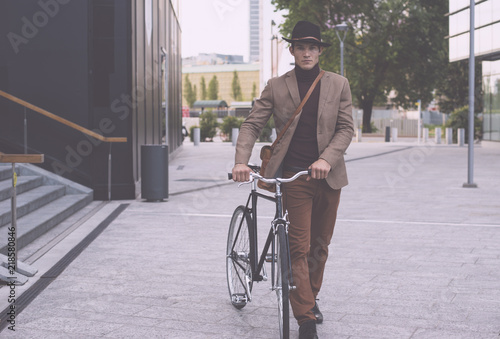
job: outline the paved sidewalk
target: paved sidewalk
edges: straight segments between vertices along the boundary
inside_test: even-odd
[[[461,188],[467,180],[467,147],[440,145],[418,145],[412,140],[390,143],[372,141],[352,144],[346,154],[350,185],[343,190],[338,219],[319,303],[326,319],[318,328],[319,338],[500,338],[500,143],[486,143],[475,147],[474,181],[479,188]],[[35,263],[41,277],[66,251],[72,248],[92,229],[121,204],[130,204],[101,234],[16,317],[15,332],[4,329],[0,337],[12,338],[276,338],[278,333],[275,294],[269,290],[269,282],[254,284],[254,300],[239,312],[230,305],[225,278],[225,247],[227,227],[234,207],[245,202],[248,189],[227,181],[227,172],[232,168],[234,147],[230,143],[214,142],[195,146],[188,142],[169,166],[170,194],[169,202],[116,201],[109,204]],[[274,207],[263,203],[260,207],[262,222],[269,221]],[[7,288],[0,288],[0,303],[2,310],[7,304]],[[297,325],[291,320],[292,338],[298,338]],[[18,287],[16,292],[19,296],[26,287]],[[259,163],[256,149],[254,161]],[[261,228],[260,236],[268,231]]]

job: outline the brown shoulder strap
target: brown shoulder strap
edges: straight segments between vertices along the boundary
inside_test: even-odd
[[[300,112],[312,93],[317,84],[320,80],[326,71],[322,70],[321,71],[316,78],[303,99],[297,108],[294,113],[285,126],[281,131],[271,146],[273,148],[284,134],[291,124],[295,118],[299,113]]]

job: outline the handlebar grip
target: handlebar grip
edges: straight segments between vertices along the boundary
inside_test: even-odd
[[[228,173],[228,180],[232,180],[233,179],[232,174],[233,173]]]

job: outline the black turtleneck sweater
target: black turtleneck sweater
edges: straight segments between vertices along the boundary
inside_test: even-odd
[[[284,162],[285,166],[290,166],[303,168],[307,168],[319,158],[319,154],[317,142],[317,125],[318,107],[321,81],[319,82],[306,103],[303,108],[298,125],[295,131],[286,155]],[[312,70],[305,71],[296,65],[295,69],[300,97],[302,101],[320,71],[318,63]]]

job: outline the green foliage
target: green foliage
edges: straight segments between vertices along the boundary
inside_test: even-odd
[[[235,70],[233,73],[232,85],[231,90],[231,95],[235,101],[242,101],[242,94],[241,87],[239,79],[238,74]]]
[[[467,144],[469,129],[468,125],[469,117],[469,106],[463,106],[453,111],[450,115],[447,121],[445,126],[453,128],[453,140],[456,144],[457,140],[457,128],[465,128],[465,141]],[[474,117],[474,139],[482,139],[482,123],[475,112]]]
[[[324,50],[320,58],[320,65],[323,69],[340,72],[340,46],[334,26],[345,21],[349,27],[344,43],[344,58],[345,76],[349,79],[354,103],[363,110],[363,132],[371,132],[370,123],[373,104],[392,90],[396,91],[395,104],[410,108],[420,98],[424,106],[433,99],[433,92],[441,70],[446,68],[448,63],[447,40],[443,38],[448,34],[448,1],[414,0],[383,0],[379,1],[367,0],[336,1],[328,0],[272,0],[278,10],[289,9],[287,19],[280,29],[283,36],[290,36],[295,23],[300,20],[308,20],[320,26],[322,31],[322,38],[333,45]]]
[[[262,142],[272,142],[271,138],[272,130],[274,127],[275,129],[275,125],[273,117],[271,117],[266,124],[263,129],[259,137],[259,141]]]
[[[200,114],[200,141],[213,141],[213,137],[216,135],[218,124],[217,119],[217,115],[210,110],[206,110],[204,113]]]
[[[442,75],[436,87],[436,94],[439,107],[442,113],[450,113],[469,104],[469,60],[463,60],[451,63],[450,63],[442,73]],[[475,113],[483,112],[482,72],[481,61],[477,61],[475,67],[475,100],[474,98]]]
[[[202,100],[207,100],[207,91],[206,82],[204,76],[202,76],[200,81],[201,99]]]
[[[225,141],[232,141],[232,129],[235,128],[240,128],[242,123],[244,119],[240,117],[231,116],[227,116],[223,118],[222,124],[220,124],[220,129],[222,136]]]
[[[188,75],[186,73],[184,84],[184,97],[189,107],[192,107],[193,104],[196,100],[196,90],[194,89],[193,88],[192,84],[189,79]]]
[[[208,93],[207,93],[209,101],[210,100],[217,100],[218,98],[219,84],[216,76],[214,75],[212,79],[210,81],[208,87]]]
[[[252,86],[251,98],[252,100],[257,97],[257,87],[255,81]]]

